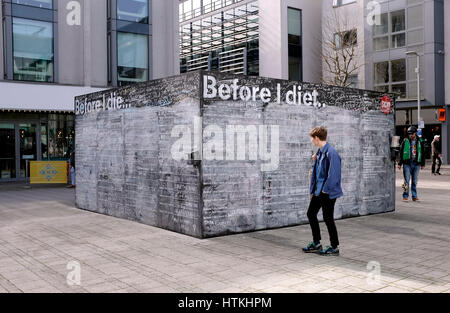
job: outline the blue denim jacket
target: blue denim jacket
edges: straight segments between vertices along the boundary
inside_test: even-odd
[[[325,180],[322,190],[325,193],[329,195],[330,199],[335,199],[343,196],[341,185],[341,159],[339,155],[333,147],[327,143],[322,150],[317,152],[317,158],[314,165],[314,169],[312,174],[310,188],[310,194],[314,194],[314,188],[317,181],[316,169],[318,165],[318,162],[321,162],[320,167],[320,178],[324,178]],[[324,154],[323,158],[320,154]]]

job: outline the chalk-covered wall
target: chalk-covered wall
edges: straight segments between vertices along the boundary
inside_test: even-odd
[[[342,156],[342,187],[345,195],[336,202],[335,217],[339,218],[393,211],[395,204],[395,167],[390,158],[390,139],[394,132],[394,113],[384,114],[380,108],[381,94],[369,91],[262,78],[199,72],[153,81],[76,98],[76,157],[77,179],[76,202],[79,208],[137,221],[201,238],[299,224],[307,222],[306,213],[309,203],[309,175],[312,165],[311,155],[315,152],[308,135],[313,126],[322,125],[328,128],[330,142]],[[302,86],[302,93],[316,91],[316,107],[310,97],[311,105],[286,103],[286,95],[295,86]],[[237,78],[237,85],[260,91],[265,88],[271,92],[271,96],[260,94],[245,101],[241,100],[238,89],[233,100],[233,89],[219,88],[221,84],[232,85]],[[240,137],[226,133],[231,127],[246,137],[244,147],[234,144]],[[216,79],[216,95],[211,95],[212,88],[206,76]],[[239,148],[245,149],[245,159],[237,161]],[[220,97],[228,94],[230,99],[224,101]],[[271,152],[264,158],[261,151]],[[251,136],[251,130],[256,130],[256,137]],[[187,158],[180,160],[179,153]]]
[[[199,168],[194,167],[185,162],[176,162],[171,155],[171,147],[174,140],[171,136],[173,125],[192,123],[192,116],[199,115],[198,74],[152,81],[76,98],[83,104],[93,100],[108,101],[112,92],[125,100],[126,109],[103,110],[76,116],[76,204],[79,208],[117,217],[128,219],[198,237],[201,237],[201,216],[199,208],[200,190]]]
[[[323,125],[329,130],[328,142],[335,147],[342,159],[342,184],[344,196],[336,202],[335,217],[339,218],[393,211],[395,204],[395,171],[394,164],[390,159],[390,139],[394,134],[394,114],[385,115],[380,108],[381,94],[357,89],[345,89],[332,86],[302,83],[303,91],[318,91],[318,102],[325,103],[325,107],[290,105],[283,102],[287,92],[299,83],[271,79],[246,77],[244,85],[266,87],[274,92],[277,88],[277,83],[281,85],[281,105],[273,97],[271,103],[235,101],[224,101],[218,98],[210,100],[206,98],[203,102],[203,125],[218,124],[223,130],[229,124],[248,125],[279,125],[279,164],[276,171],[261,171],[261,163],[267,163],[258,158],[257,162],[239,161],[212,161],[205,159],[202,162],[204,236],[210,236],[294,225],[307,222],[306,212],[310,201],[309,190],[309,173],[313,164],[311,157],[315,151],[309,137],[309,131],[316,126]],[[217,86],[223,83],[230,83],[236,77],[213,74],[217,79]]]

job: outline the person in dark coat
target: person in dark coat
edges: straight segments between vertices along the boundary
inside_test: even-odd
[[[399,170],[403,167],[404,184],[402,185],[404,193],[403,194],[403,201],[407,202],[409,199],[409,191],[410,179],[411,181],[412,201],[419,201],[417,190],[417,186],[420,169],[424,170],[425,164],[424,145],[422,139],[417,136],[417,128],[413,126],[408,128],[408,138],[405,138],[402,143],[400,149],[400,157],[398,165]]]

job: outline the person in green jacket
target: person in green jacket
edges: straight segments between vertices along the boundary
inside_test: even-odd
[[[410,126],[407,131],[408,137],[403,140],[400,149],[400,159],[398,165],[399,170],[403,167],[404,184],[402,185],[404,191],[403,196],[403,201],[407,202],[409,199],[409,184],[411,179],[411,183],[412,201],[419,201],[417,190],[417,186],[420,169],[424,170],[425,164],[424,145],[421,138],[417,137],[417,128],[413,126]]]

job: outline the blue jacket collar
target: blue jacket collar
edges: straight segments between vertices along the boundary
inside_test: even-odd
[[[321,149],[318,150],[322,153],[326,153],[328,151],[329,147],[329,143],[325,143],[327,144]]]

